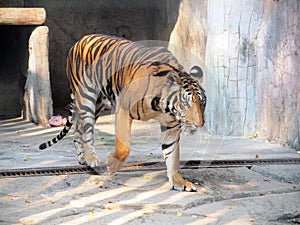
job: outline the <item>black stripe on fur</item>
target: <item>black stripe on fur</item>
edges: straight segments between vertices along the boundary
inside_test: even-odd
[[[72,123],[68,120],[65,127],[64,128],[56,137],[51,140],[40,145],[39,148],[41,150],[45,149],[51,146],[59,141],[64,138],[64,137],[68,132],[69,131],[71,126],[72,126]]]

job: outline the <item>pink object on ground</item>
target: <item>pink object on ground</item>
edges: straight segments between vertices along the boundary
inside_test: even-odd
[[[67,118],[64,118],[60,115],[56,115],[58,116],[52,116],[49,120],[49,122],[48,122],[50,126],[54,127],[63,126],[66,124],[67,120]]]

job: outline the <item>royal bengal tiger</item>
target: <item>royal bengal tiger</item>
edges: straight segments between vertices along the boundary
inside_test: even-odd
[[[86,35],[70,49],[67,60],[66,71],[67,77],[70,82],[72,113],[63,129],[58,136],[47,142],[40,145],[40,149],[45,149],[64,137],[74,123],[74,144],[78,154],[79,163],[92,167],[100,166],[100,161],[96,155],[94,147],[94,126],[102,108],[111,102],[115,109],[115,130],[116,136],[115,151],[109,157],[107,161],[108,169],[112,174],[120,170],[130,151],[130,138],[132,119],[146,121],[153,118],[158,119],[161,125],[162,145],[163,156],[165,160],[171,189],[182,191],[195,191],[196,187],[190,182],[184,179],[180,173],[179,149],[180,131],[183,130],[192,133],[199,127],[204,126],[204,111],[206,104],[206,97],[205,92],[196,79],[202,77],[202,71],[200,67],[194,66],[189,75],[165,47],[147,47],[139,43],[116,37],[98,34]]]

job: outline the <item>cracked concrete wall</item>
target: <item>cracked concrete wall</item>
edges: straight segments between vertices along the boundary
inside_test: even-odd
[[[208,6],[208,34],[206,58],[206,65],[208,69],[207,79],[208,95],[212,97],[209,98],[208,111],[207,115],[210,129],[217,134],[238,136],[243,135],[253,135],[256,131],[256,109],[255,102],[256,76],[255,72],[256,62],[253,42],[255,38],[259,24],[258,15],[253,11],[260,7],[252,4],[253,0],[243,1],[218,1],[210,0]]]
[[[285,144],[288,144],[296,148],[300,149],[300,56],[300,2],[297,0],[289,0],[287,1],[279,1],[275,2],[271,1],[264,2],[262,6],[262,10],[263,19],[259,28],[257,40],[257,76],[258,86],[256,91],[257,99],[257,104],[258,118],[257,128],[259,136]]]
[[[206,86],[209,98],[207,113],[207,125],[212,132],[223,135],[244,136],[251,135],[289,145],[300,149],[299,131],[300,123],[300,98],[300,80],[299,76],[300,66],[299,56],[300,34],[299,25],[300,19],[299,0],[278,1],[268,0],[264,1],[254,0],[237,1],[233,0],[220,1],[216,0],[209,0],[208,7],[208,35],[206,50],[206,59],[207,75]]]

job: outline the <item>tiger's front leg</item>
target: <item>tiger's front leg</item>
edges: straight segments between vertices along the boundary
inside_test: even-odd
[[[166,162],[167,170],[167,175],[169,179],[170,185],[170,190],[185,191],[196,191],[196,187],[190,182],[186,180],[181,176],[180,171],[179,148],[180,133],[180,129],[178,128],[162,128],[162,149],[164,158]]]
[[[115,152],[110,155],[107,161],[107,168],[111,175],[115,173],[121,169],[130,151],[130,136],[132,120],[129,115],[128,111],[121,108],[116,111],[115,120],[116,143]]]

